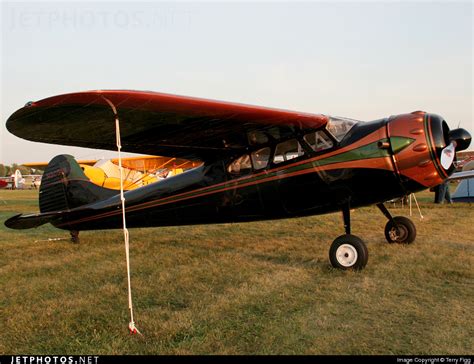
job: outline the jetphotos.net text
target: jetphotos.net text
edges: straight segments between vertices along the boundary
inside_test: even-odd
[[[12,356],[10,364],[98,364],[99,356]]]

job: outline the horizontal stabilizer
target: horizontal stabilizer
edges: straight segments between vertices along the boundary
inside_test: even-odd
[[[27,215],[19,214],[14,216],[5,221],[5,226],[12,229],[26,229],[35,228],[47,223],[51,222],[59,218],[64,213],[60,212],[50,212],[52,213],[28,214]]]

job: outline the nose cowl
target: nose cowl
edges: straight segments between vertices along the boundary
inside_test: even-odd
[[[454,170],[455,151],[466,149],[470,144],[471,136],[465,129],[450,130],[448,125],[444,119],[438,115],[421,112],[415,112],[410,114],[399,115],[390,119],[387,126],[388,135],[392,144],[393,162],[403,184],[410,190],[417,190],[438,185],[444,181]],[[397,150],[392,142],[398,139],[403,138],[410,141],[403,150]]]

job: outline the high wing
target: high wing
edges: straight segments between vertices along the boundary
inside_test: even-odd
[[[168,168],[179,168],[186,169],[194,167],[198,165],[196,162],[171,157],[151,156],[139,156],[135,157],[126,157],[122,158],[122,166],[129,169],[138,170],[144,172],[152,172],[161,168],[167,167]],[[30,162],[22,164],[23,166],[41,170],[43,170],[47,167],[49,162]],[[84,165],[93,166],[100,160],[94,159],[90,159],[88,160],[77,160],[78,165]],[[113,158],[109,160],[118,166],[118,158]]]
[[[61,95],[29,103],[11,115],[6,124],[8,130],[15,135],[28,140],[47,143],[111,150],[116,150],[115,118],[110,103],[116,108],[120,123],[120,129],[123,151],[196,160],[206,160],[245,150],[249,143],[247,136],[247,132],[267,130],[277,127],[293,132],[296,128],[307,129],[318,129],[327,123],[328,118],[323,115],[313,114],[233,103],[151,92],[119,90],[98,90]]]
[[[27,163],[23,163],[22,165],[26,167],[32,168],[34,169],[43,170],[48,166],[48,162],[29,162]],[[96,160],[79,160],[78,163],[79,164],[87,165],[92,166],[98,161]]]
[[[124,168],[146,172],[153,172],[163,168],[174,169],[176,168],[187,169],[195,167],[200,164],[198,163],[183,159],[173,157],[153,156],[139,156],[133,157],[122,158],[122,164]],[[111,162],[118,165],[118,158],[112,158]]]

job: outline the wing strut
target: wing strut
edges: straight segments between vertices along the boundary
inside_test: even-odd
[[[124,180],[121,153],[121,149],[120,124],[118,114],[116,108],[112,102],[108,99],[102,95],[101,95],[104,99],[110,106],[114,114],[115,118],[115,123],[116,143],[118,154],[118,158],[120,174],[120,193],[122,208],[123,229],[125,246],[126,258],[127,271],[128,287],[128,301],[130,313],[130,322],[128,327],[131,334],[141,334],[139,330],[136,328],[133,315],[133,309],[131,289],[130,263],[129,248],[129,232],[126,225],[126,219],[125,202],[124,191],[123,178]]]

